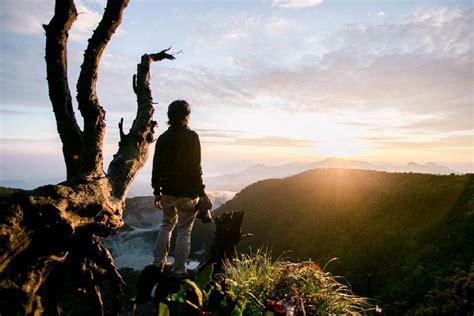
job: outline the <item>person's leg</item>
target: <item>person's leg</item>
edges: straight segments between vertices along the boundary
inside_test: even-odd
[[[196,216],[195,207],[198,201],[198,198],[194,199],[188,198],[181,198],[176,204],[178,213],[177,232],[177,238],[175,248],[175,258],[172,269],[173,274],[178,276],[182,276],[186,274],[185,264],[190,252],[191,244],[191,233]]]
[[[173,230],[175,226],[177,217],[177,212],[176,203],[181,198],[165,195],[163,195],[162,201],[163,213],[163,217],[159,232],[156,243],[154,251],[154,260],[153,264],[161,269],[163,269],[166,264],[169,251],[170,247],[170,242]]]

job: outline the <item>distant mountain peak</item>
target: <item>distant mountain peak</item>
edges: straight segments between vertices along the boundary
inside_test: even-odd
[[[268,167],[268,165],[261,163],[260,164],[256,164],[248,168],[249,169],[260,168],[264,167]]]
[[[460,172],[438,164],[430,162],[421,165],[414,162],[410,162],[405,165],[399,166],[392,166],[384,164],[375,164],[368,162],[353,160],[333,156],[323,160],[312,162],[296,162],[279,165],[275,165],[257,164],[238,173],[214,177],[206,179],[206,186],[215,190],[239,191],[246,186],[261,180],[273,178],[283,178],[303,172],[307,170],[321,168],[336,168],[383,171],[388,172],[408,172],[412,173],[449,174],[453,173],[460,174]]]
[[[345,162],[349,160],[335,156],[331,156],[333,157],[330,157],[321,161],[322,162],[330,162],[343,161]]]

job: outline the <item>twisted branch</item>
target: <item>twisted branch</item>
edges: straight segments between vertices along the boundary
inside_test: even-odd
[[[82,132],[77,123],[73,109],[67,74],[67,42],[69,31],[72,25],[77,18],[77,12],[73,0],[65,0],[56,2],[54,15],[49,24],[43,26],[46,32],[46,52],[47,78],[50,98],[57,123],[57,129],[63,145],[63,153],[66,165],[67,175],[67,179],[70,179],[78,174],[81,163],[82,141]]]
[[[82,172],[89,174],[94,174],[101,175],[103,172],[103,158],[102,154],[103,146],[103,140],[105,133],[105,110],[100,106],[96,91],[96,84],[98,76],[98,67],[103,53],[109,41],[121,22],[122,14],[128,3],[128,0],[108,0],[102,19],[89,40],[88,46],[84,54],[84,59],[78,81],[77,86],[77,98],[80,111],[84,119],[83,146],[84,146],[83,155]]]

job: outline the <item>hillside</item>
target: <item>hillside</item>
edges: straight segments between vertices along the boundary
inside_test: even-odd
[[[272,166],[261,164],[255,165],[239,172],[235,173],[206,178],[205,182],[208,188],[212,190],[227,190],[237,192],[241,190],[246,186],[258,181],[266,179],[278,179],[294,175],[309,170],[318,168],[323,169],[331,168],[348,169],[355,169],[381,171],[389,172],[438,174],[443,175],[456,174],[460,174],[460,172],[450,168],[430,162],[423,164],[419,164],[411,162],[404,165],[398,166],[383,164],[374,164],[368,162],[331,157],[320,161],[312,162],[295,162],[287,164]]]
[[[268,245],[276,256],[281,254],[292,259],[303,260],[310,258],[323,265],[332,258],[338,258],[328,269],[336,274],[344,275],[360,294],[369,294],[367,282],[362,273],[376,273],[371,286],[375,296],[387,311],[400,312],[415,308],[417,304],[422,304],[424,295],[433,287],[437,277],[446,277],[458,268],[468,271],[474,257],[474,175],[456,176],[439,176],[423,174],[411,174],[391,173],[361,170],[331,169],[315,169],[288,178],[261,181],[249,186],[220,208],[219,212],[238,210],[245,212],[243,229],[256,235],[242,243],[242,249],[255,248]]]

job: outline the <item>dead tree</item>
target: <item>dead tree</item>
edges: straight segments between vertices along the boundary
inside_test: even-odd
[[[242,232],[241,227],[244,215],[244,212],[233,212],[229,213],[224,213],[215,218],[215,226],[216,228],[214,240],[204,260],[201,261],[197,269],[199,271],[210,265],[214,265],[214,274],[222,272],[225,261],[233,258],[236,253],[236,245],[243,239],[254,235]]]
[[[44,26],[46,34],[46,59],[49,94],[56,120],[67,171],[66,181],[55,185],[46,185],[31,191],[16,192],[0,203],[0,314],[36,315],[41,313],[45,301],[55,310],[54,284],[60,283],[62,267],[67,265],[80,274],[81,286],[92,295],[97,316],[103,314],[102,299],[98,285],[105,278],[111,279],[113,283],[116,314],[121,311],[121,278],[108,251],[102,244],[99,236],[106,236],[119,230],[123,226],[122,216],[126,194],[137,172],[145,163],[156,124],[152,118],[154,110],[150,86],[150,66],[152,62],[175,58],[166,50],[153,54],[144,54],[137,66],[137,73],[133,78],[133,89],[137,97],[138,112],[128,133],[124,133],[123,118],[119,124],[120,134],[119,147],[107,171],[103,171],[103,142],[105,131],[105,111],[100,104],[96,91],[99,65],[103,52],[120,23],[129,0],[108,0],[103,16],[88,43],[77,84],[77,97],[78,107],[84,121],[83,130],[79,127],[74,112],[67,74],[67,48],[68,34],[78,14],[73,0],[56,0],[54,15],[49,23]],[[50,289],[44,297],[40,297],[39,290],[46,287]]]

